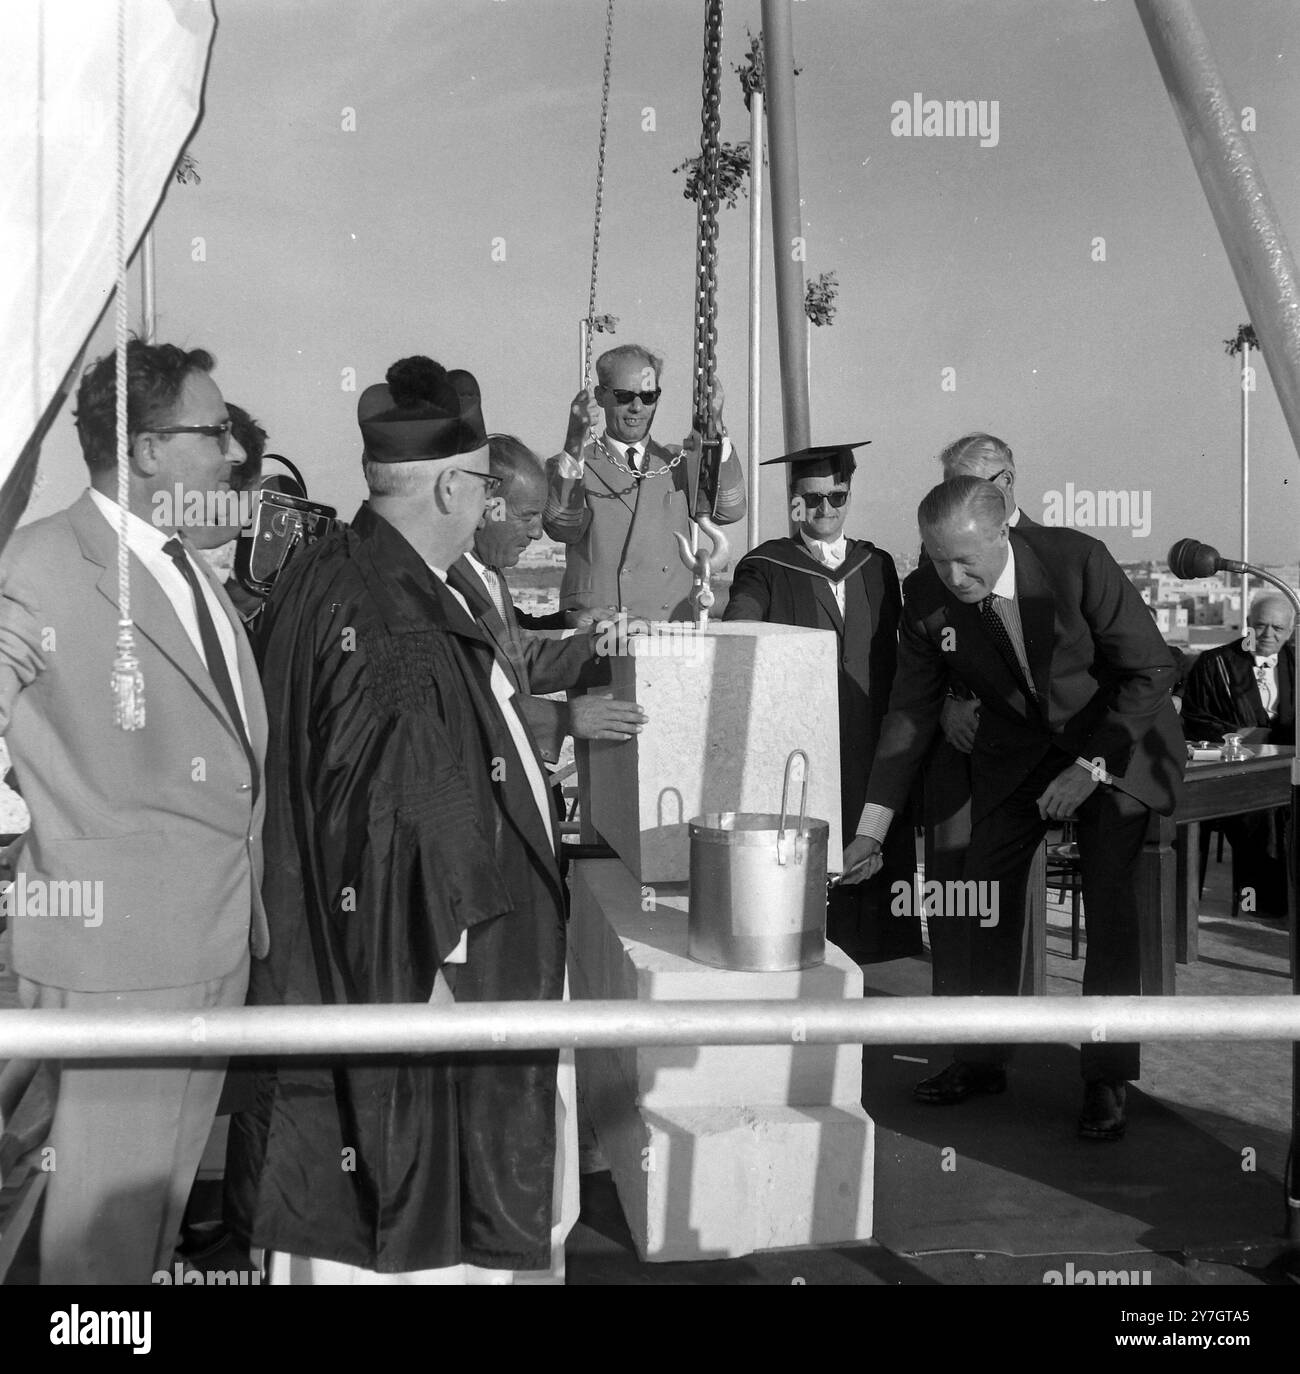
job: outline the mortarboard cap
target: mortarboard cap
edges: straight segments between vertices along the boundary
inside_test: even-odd
[[[857,465],[852,451],[872,441],[859,441],[851,444],[814,446],[801,449],[776,459],[764,460],[760,465],[784,464],[790,466],[790,482],[801,479],[828,476],[838,481],[849,482]]]

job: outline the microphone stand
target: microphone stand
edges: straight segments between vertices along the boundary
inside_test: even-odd
[[[1300,1159],[1297,1155],[1297,1145],[1300,1140],[1300,1044],[1292,1042],[1292,1086],[1291,1131],[1284,1178],[1285,1208],[1284,1246],[1274,1261],[1293,1277],[1300,1269]],[[1300,598],[1286,583],[1264,569],[1248,563],[1222,558],[1215,548],[1189,540],[1182,540],[1169,551],[1170,571],[1180,578],[1209,576],[1221,570],[1247,574],[1273,585],[1288,601],[1300,626]],[[1297,904],[1300,900],[1300,846],[1296,820],[1300,817],[1300,756],[1293,747],[1290,772],[1291,791],[1290,818],[1288,829],[1290,866],[1288,916],[1290,970],[1293,995],[1300,996],[1300,966],[1297,959]],[[1300,671],[1293,673],[1293,718],[1300,743]],[[1243,625],[1249,609],[1243,606]]]

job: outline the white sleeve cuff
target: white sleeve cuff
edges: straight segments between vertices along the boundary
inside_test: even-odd
[[[1077,757],[1075,762],[1086,770],[1098,783],[1114,786],[1114,779],[1101,763],[1091,761],[1082,757]]]
[[[856,835],[874,839],[883,844],[894,816],[893,809],[875,803],[866,803],[856,831]]]
[[[583,476],[585,468],[585,461],[581,456],[575,460],[567,451],[562,450],[557,458],[557,471],[559,476],[564,479],[573,480],[579,479]]]

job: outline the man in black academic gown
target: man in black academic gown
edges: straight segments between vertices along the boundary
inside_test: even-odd
[[[1186,739],[1219,741],[1228,732],[1244,734],[1247,743],[1295,744],[1294,689],[1295,674],[1294,613],[1288,600],[1272,589],[1259,592],[1252,601],[1244,637],[1200,654],[1188,673],[1183,694],[1181,721]],[[1263,916],[1286,919],[1288,908],[1287,826],[1289,807],[1225,818],[1221,823],[1232,848],[1233,887],[1243,911]],[[1202,847],[1209,848],[1210,828],[1202,826]]]
[[[359,399],[368,499],[351,524],[298,554],[275,586],[260,633],[263,674],[269,691],[265,902],[272,931],[270,956],[254,968],[250,999],[259,1004],[317,1005],[557,1000],[563,995],[565,936],[553,814],[538,758],[491,645],[445,577],[447,568],[470,547],[494,479],[481,422],[466,418],[450,374],[427,359],[406,359]],[[378,1055],[325,1062],[288,1058],[260,1077],[257,1107],[235,1119],[228,1168],[227,1215],[239,1232],[271,1254],[270,1281],[374,1282],[376,1274],[430,1282],[474,1281],[479,1271],[544,1270],[552,1265],[556,1145],[556,1051],[436,1055]]]
[[[855,444],[805,449],[772,462],[791,465],[791,515],[799,530],[795,536],[768,541],[751,551],[738,564],[723,620],[756,620],[830,630],[838,636],[841,815],[845,843],[851,839],[865,799],[866,782],[894,676],[900,591],[892,556],[867,541],[849,539],[842,533],[850,508]],[[828,911],[828,937],[861,963],[922,953],[919,916],[891,914],[893,884],[901,880],[911,888],[916,856],[910,835],[900,826],[887,845],[884,870],[872,882],[832,890]]]

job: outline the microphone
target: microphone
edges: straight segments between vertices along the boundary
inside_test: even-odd
[[[1227,571],[1239,573],[1259,573],[1253,565],[1222,557],[1215,547],[1186,537],[1176,542],[1170,550],[1167,559],[1170,569],[1174,576],[1182,579],[1203,578],[1211,576],[1218,571]]]

